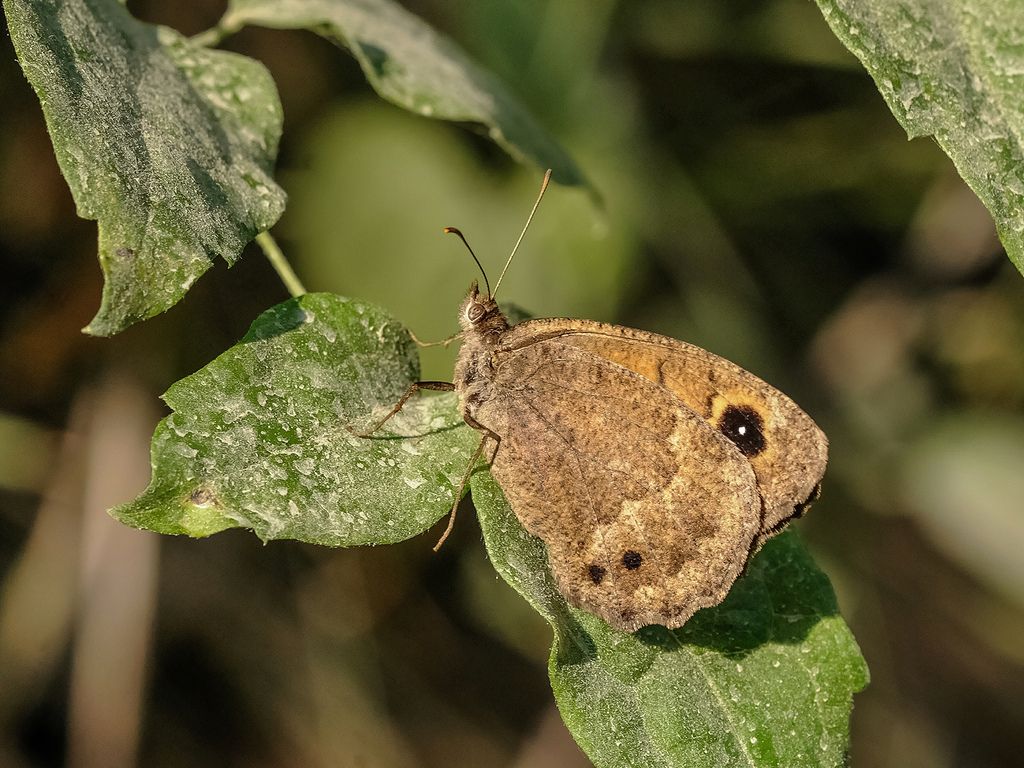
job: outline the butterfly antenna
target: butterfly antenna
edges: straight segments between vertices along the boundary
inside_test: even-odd
[[[496,284],[494,293],[488,291],[492,300],[513,258],[529,227],[549,184],[552,174],[552,170],[548,169],[545,173],[538,196],[524,227],[509,256]]]
[[[444,227],[443,229],[444,233],[457,235],[462,241],[480,270],[484,280],[488,295],[491,295],[490,287],[486,273],[478,259],[461,231],[454,227]]]

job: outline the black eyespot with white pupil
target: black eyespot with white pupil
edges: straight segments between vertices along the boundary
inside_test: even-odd
[[[483,305],[474,303],[469,305],[466,314],[469,321],[475,323],[481,320],[484,316],[486,312]]]
[[[763,431],[763,420],[760,414],[751,406],[738,406],[730,405],[723,412],[719,421],[719,430],[738,447],[743,454],[749,458],[757,455],[764,451],[767,446],[767,442]]]

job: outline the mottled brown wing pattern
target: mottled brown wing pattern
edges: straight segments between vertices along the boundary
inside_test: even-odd
[[[679,627],[698,609],[719,603],[741,571],[760,524],[760,500],[753,471],[737,447],[667,389],[614,362],[554,337],[495,355],[491,393],[475,415],[479,422],[502,437],[491,470],[525,528],[545,541],[552,570],[562,593],[574,604],[627,631],[652,623]]]
[[[502,336],[501,347],[510,350],[528,347],[546,338],[556,338],[564,345],[574,347],[625,367],[670,390],[679,399],[737,445],[753,467],[762,501],[762,518],[756,546],[779,531],[789,519],[800,515],[816,497],[827,461],[827,438],[813,421],[791,399],[742,368],[699,347],[653,333],[591,321],[552,318],[528,321],[515,326]]]

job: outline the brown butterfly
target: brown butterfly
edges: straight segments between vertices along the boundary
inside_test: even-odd
[[[595,614],[620,630],[633,631],[650,623],[679,628],[699,609],[720,603],[759,546],[806,510],[817,495],[827,460],[827,439],[813,421],[788,397],[735,364],[695,346],[649,332],[587,320],[547,318],[510,325],[494,300],[494,292],[481,293],[475,281],[460,310],[462,345],[455,368],[454,382],[417,382],[373,431],[395,414],[418,389],[456,390],[465,422],[484,434],[469,469],[490,443],[491,471],[525,530],[543,540],[559,590],[571,604]],[[549,170],[526,226],[533,218],[551,176]]]

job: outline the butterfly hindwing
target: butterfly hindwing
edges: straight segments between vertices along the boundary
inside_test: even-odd
[[[488,396],[475,415],[478,421],[501,437],[491,470],[525,529],[545,540],[552,569],[561,591],[573,603],[626,630],[653,623],[679,627],[698,609],[720,602],[744,566],[761,524],[761,503],[752,466],[735,445],[670,390],[616,362],[557,336],[508,348],[503,343],[495,353]]]

